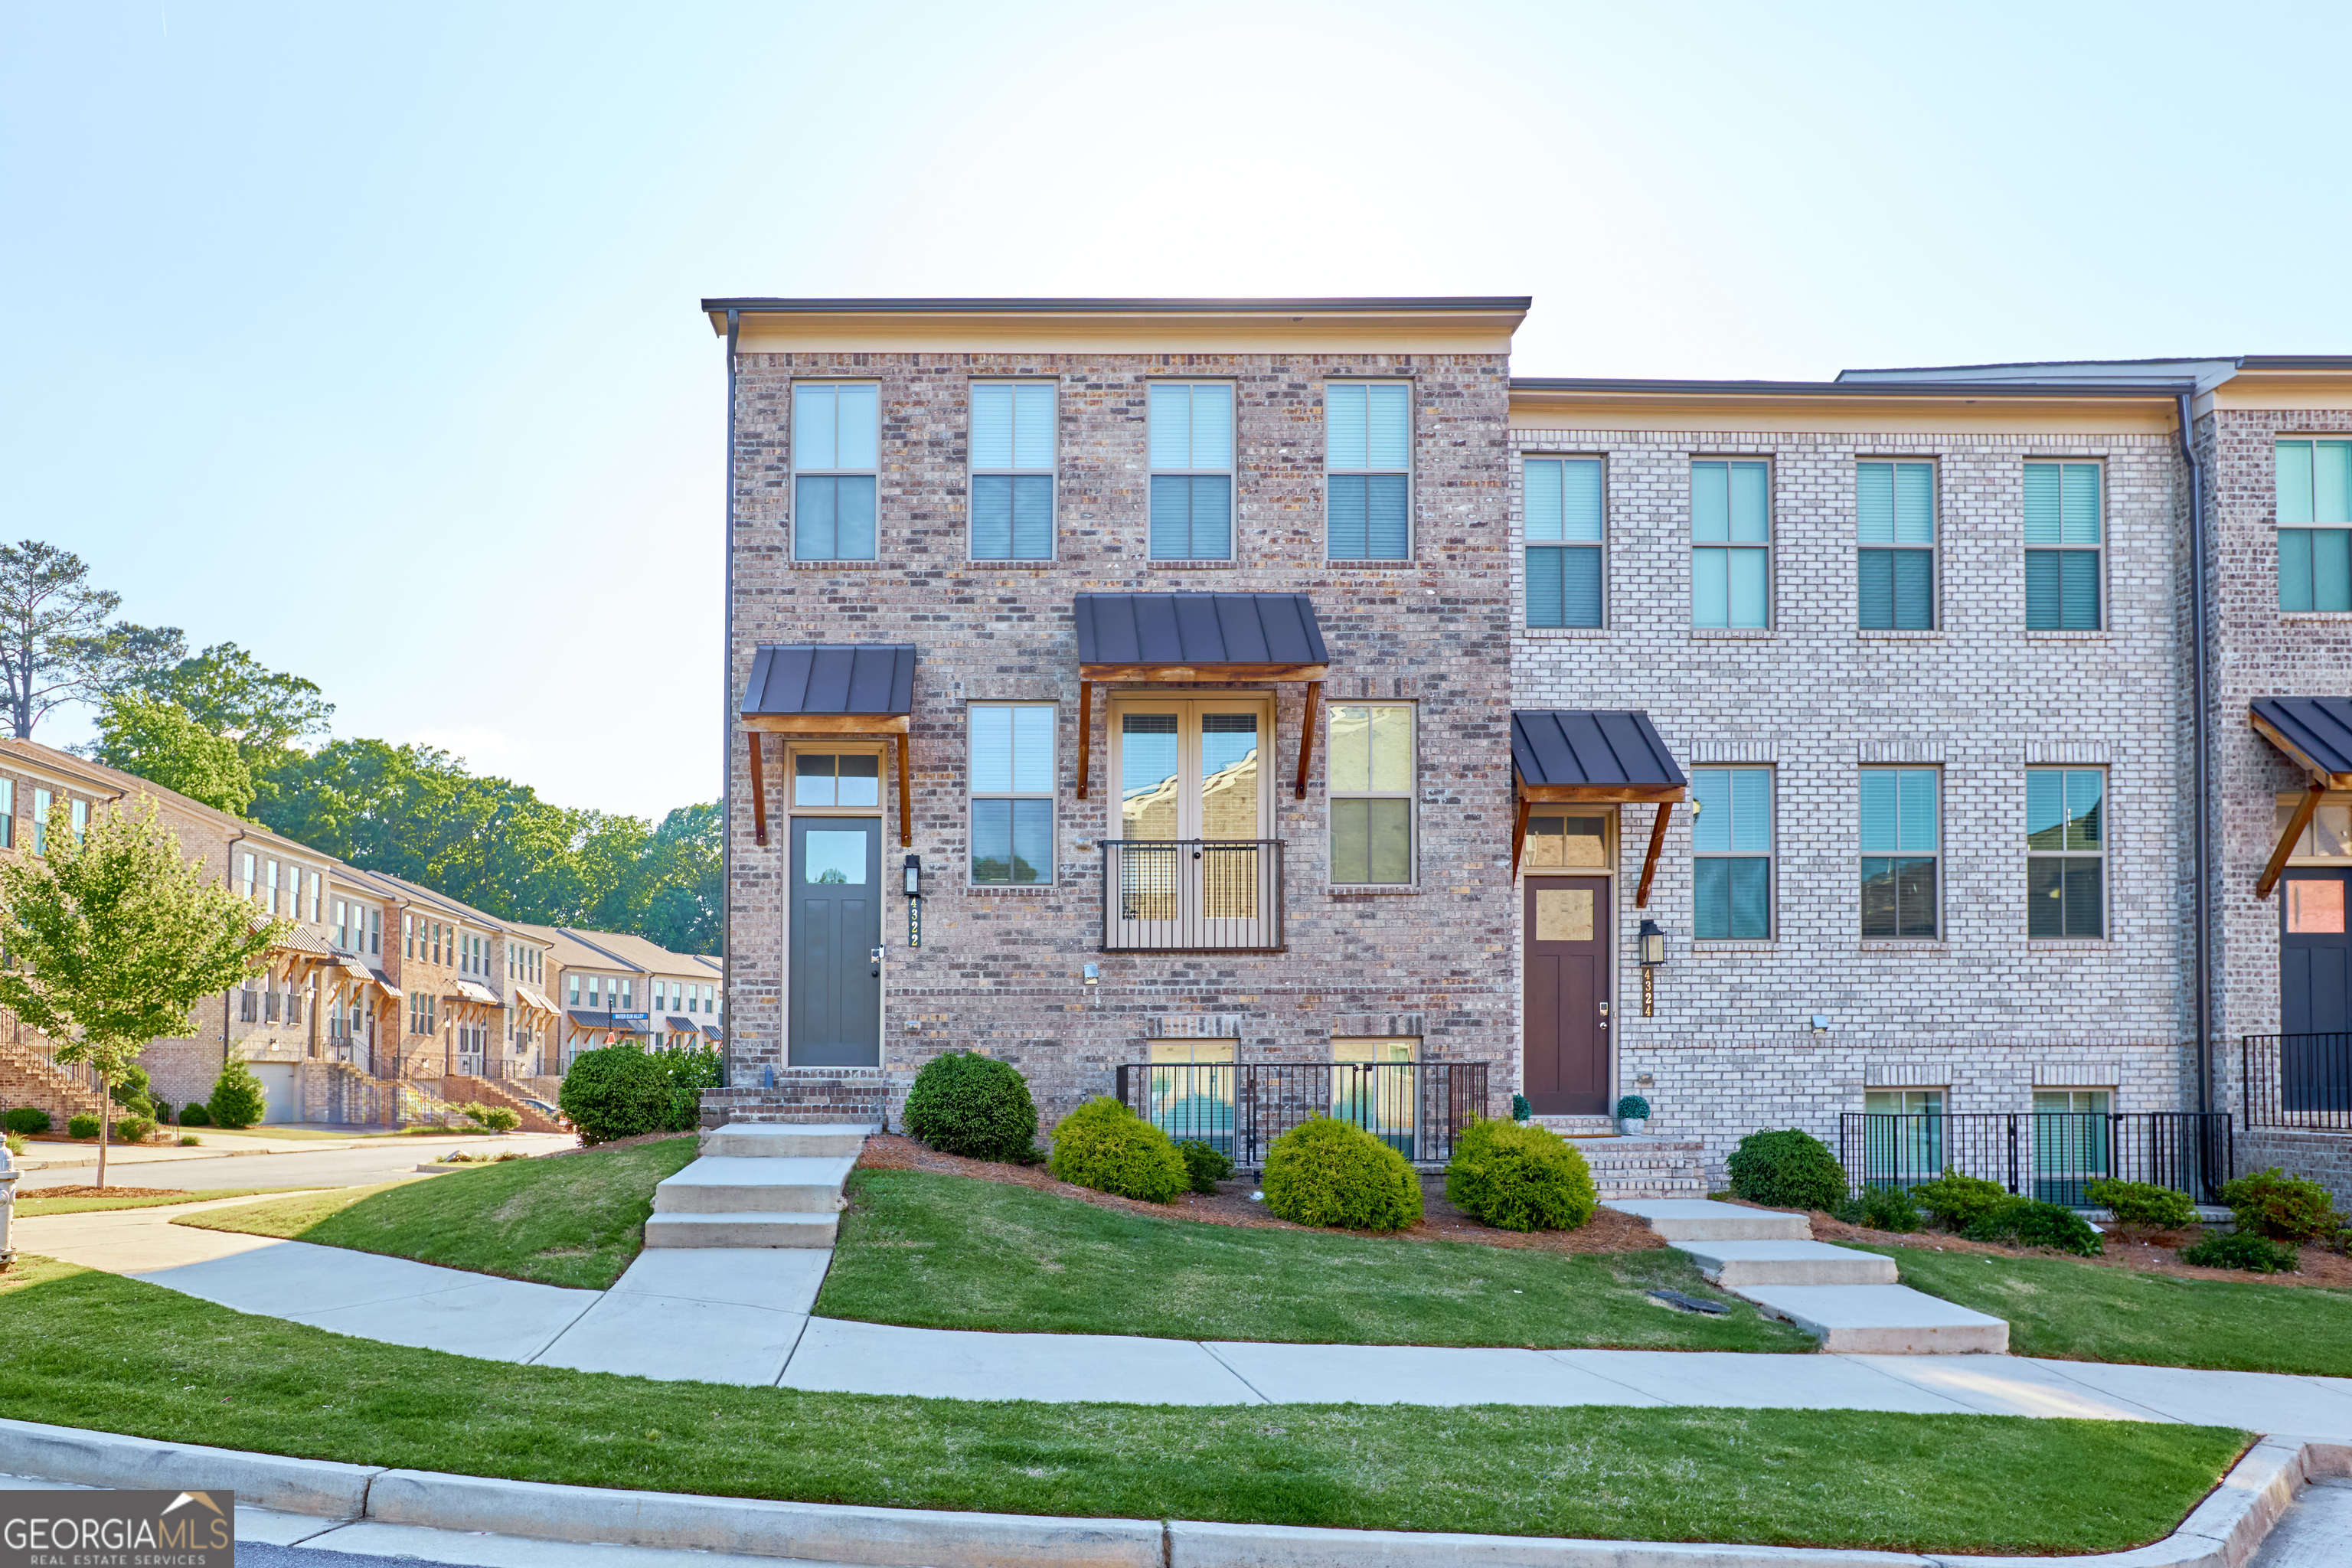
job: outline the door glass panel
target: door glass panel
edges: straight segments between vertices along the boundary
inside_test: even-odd
[[[1594,936],[1594,894],[1590,889],[1554,889],[1537,891],[1537,940],[1547,942],[1590,942]]]
[[[1176,714],[1127,713],[1121,714],[1121,813],[1125,838],[1171,840],[1178,837],[1179,718]]]
[[[864,885],[866,880],[866,848],[868,835],[864,831],[811,830],[804,835],[803,878],[805,884]]]
[[[1255,839],[1259,835],[1258,716],[1254,713],[1210,713],[1202,715],[1200,752],[1202,838]]]
[[[2315,934],[2343,933],[2346,930],[2345,882],[2331,876],[2324,879],[2291,880],[2286,883],[2288,932]]]

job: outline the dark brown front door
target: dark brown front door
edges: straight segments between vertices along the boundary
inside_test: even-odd
[[[1528,878],[1523,900],[1526,939],[1524,1070],[1527,1096],[1536,1115],[1604,1115],[1608,1112],[1610,991],[1608,882],[1605,879]]]

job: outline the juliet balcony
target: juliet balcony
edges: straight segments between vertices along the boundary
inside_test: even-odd
[[[1103,952],[1279,952],[1285,951],[1283,844],[1276,840],[1224,839],[1100,840],[1103,860]]]

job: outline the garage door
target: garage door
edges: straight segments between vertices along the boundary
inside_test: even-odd
[[[263,1087],[268,1102],[263,1120],[267,1123],[294,1122],[299,1121],[299,1107],[295,1091],[295,1065],[257,1063],[252,1065],[252,1070]]]

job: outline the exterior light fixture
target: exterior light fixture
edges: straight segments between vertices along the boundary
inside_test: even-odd
[[[1645,918],[1642,921],[1639,933],[1639,949],[1643,987],[1643,1013],[1644,1016],[1654,1016],[1654,977],[1656,970],[1665,963],[1665,938],[1664,931],[1654,920]]]
[[[1089,963],[1084,965],[1082,971],[1083,984],[1090,986],[1099,984],[1099,964]]]
[[[904,890],[908,898],[918,898],[921,896],[921,866],[919,855],[908,854],[904,860]]]
[[[909,853],[904,858],[904,887],[908,903],[908,944],[909,948],[919,948],[920,944],[921,906],[922,898],[921,880],[921,865],[919,855]]]

